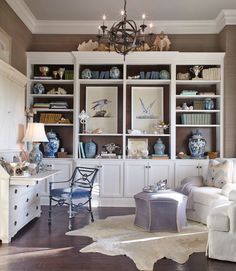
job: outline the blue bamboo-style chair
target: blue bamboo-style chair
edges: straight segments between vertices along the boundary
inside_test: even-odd
[[[50,226],[52,219],[52,203],[55,202],[57,203],[53,206],[60,206],[67,205],[69,208],[68,212],[69,216],[69,225],[68,227],[71,231],[72,227],[72,219],[76,214],[78,212],[82,209],[86,209],[90,213],[92,223],[94,220],[91,203],[92,197],[92,191],[95,179],[98,172],[97,168],[80,167],[76,167],[70,179],[65,181],[57,182],[53,182],[53,181],[49,183],[49,213],[48,222]],[[53,184],[65,186],[61,188],[53,188]],[[66,183],[68,185],[65,189]]]

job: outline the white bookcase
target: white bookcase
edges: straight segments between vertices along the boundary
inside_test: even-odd
[[[28,65],[27,74],[28,79],[27,96],[28,105],[32,104],[37,98],[52,101],[60,96],[32,94],[32,86],[36,83],[33,72],[41,65],[56,67],[69,65],[74,71],[74,80],[37,80],[48,88],[55,85],[73,89],[60,98],[64,101],[71,101],[71,106],[65,110],[59,110],[61,114],[71,117],[71,124],[63,125],[51,124],[46,126],[46,130],[55,129],[61,139],[62,147],[69,150],[70,162],[74,165],[93,165],[101,169],[98,181],[100,188],[100,199],[102,205],[119,205],[124,206],[133,204],[133,194],[142,187],[164,178],[168,179],[169,186],[173,188],[179,183],[179,178],[185,177],[185,165],[187,177],[191,166],[198,168],[199,160],[192,159],[184,161],[176,158],[178,153],[182,151],[189,153],[188,146],[188,139],[193,131],[199,130],[207,140],[207,151],[217,151],[220,157],[224,157],[223,146],[223,94],[224,84],[223,80],[224,68],[224,53],[192,53],[170,52],[133,52],[124,57],[114,52],[61,52],[56,53],[27,52]],[[117,130],[113,132],[98,134],[94,134],[90,131],[83,133],[78,115],[83,109],[87,110],[86,105],[86,87],[116,87],[118,92],[117,99],[118,111],[116,116]],[[155,134],[151,131],[136,135],[127,133],[132,127],[132,87],[154,88],[163,87],[163,119],[169,126],[165,133]],[[133,138],[148,139],[149,149],[149,154],[154,153],[153,146],[159,137],[164,142],[169,159],[165,160],[145,159],[130,159],[127,155],[127,148],[128,140]],[[97,152],[101,151],[103,145],[113,142],[121,148],[121,159],[84,159],[79,157],[79,142],[87,142],[92,140],[97,144]],[[205,68],[220,68],[220,78],[212,80],[176,80],[177,72],[186,73],[195,65],[201,65]],[[89,69],[93,72],[109,71],[114,66],[118,67],[121,73],[120,79],[106,79],[102,78],[86,79],[81,76],[83,70]],[[181,123],[181,114],[189,114],[198,115],[210,114],[211,122],[205,124]],[[214,102],[214,109],[208,110],[203,108],[190,110],[176,109],[176,107],[186,103],[190,106],[199,101],[203,102],[207,98],[211,98]],[[170,78],[162,79],[130,79],[130,76],[139,75],[141,71],[146,74],[153,71],[159,72],[166,69],[170,74]],[[181,95],[181,90],[193,90],[206,93],[195,95]],[[112,177],[112,172],[117,172],[118,177],[111,181],[107,180]],[[40,109],[37,113],[38,115],[46,110]],[[175,169],[181,165],[181,172]],[[99,118],[97,118],[97,128],[99,128]],[[208,161],[204,159],[204,168]],[[201,169],[195,172],[202,174]],[[52,113],[53,109],[46,111]],[[53,158],[49,162],[53,164]],[[63,162],[67,159],[59,159]],[[137,179],[141,179],[136,185]],[[139,168],[133,170],[134,166]],[[138,178],[145,175],[145,178]],[[111,191],[114,186],[114,193]],[[190,73],[192,78],[194,74]]]

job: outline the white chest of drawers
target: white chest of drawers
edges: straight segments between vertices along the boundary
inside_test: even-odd
[[[4,243],[9,243],[14,235],[24,226],[29,222],[36,217],[40,217],[41,212],[40,201],[40,182],[60,172],[58,171],[48,171],[40,173],[34,176],[26,177],[10,177],[0,166],[0,240]]]

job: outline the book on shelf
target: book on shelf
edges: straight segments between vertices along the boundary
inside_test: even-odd
[[[117,156],[115,153],[101,153],[101,157],[106,158],[104,157],[109,158],[113,158]]]
[[[152,159],[159,159],[161,160],[164,159],[162,160],[169,159],[169,156],[166,154],[161,155],[155,154],[153,154],[151,155]]]
[[[86,158],[85,155],[83,144],[83,142],[80,142],[79,145],[80,145],[81,157],[82,158]]]
[[[34,76],[33,78],[36,80],[50,80],[53,78],[50,76]]]

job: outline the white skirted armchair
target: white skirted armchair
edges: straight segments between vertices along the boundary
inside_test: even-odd
[[[229,198],[230,204],[226,205],[222,205],[214,208],[211,212],[207,218],[207,225],[209,229],[207,254],[209,258],[228,261],[236,262],[236,190],[232,190],[229,194]]]

